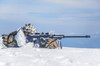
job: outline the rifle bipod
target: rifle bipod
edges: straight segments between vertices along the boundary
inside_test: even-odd
[[[62,46],[61,39],[58,39],[58,47],[59,45],[58,49],[62,49]]]

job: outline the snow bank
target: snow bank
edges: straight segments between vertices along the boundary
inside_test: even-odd
[[[74,48],[63,48],[62,50],[56,49],[50,49],[34,48],[8,48],[6,49],[1,49],[0,52],[0,66],[100,66],[100,49],[90,49]]]

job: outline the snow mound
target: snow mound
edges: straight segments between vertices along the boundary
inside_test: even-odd
[[[50,49],[34,48],[14,48],[0,49],[0,66],[100,66],[100,49],[89,49],[73,48],[65,48],[65,46],[62,50],[56,49]]]

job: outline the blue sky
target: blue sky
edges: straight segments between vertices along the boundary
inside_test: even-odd
[[[5,27],[8,27],[8,30],[13,30],[18,28],[18,26],[21,26],[25,24],[26,23],[30,23],[36,26],[38,32],[45,31],[45,32],[48,31],[53,30],[59,32],[61,31],[63,33],[94,33],[100,33],[99,29],[100,27],[100,1],[98,0],[67,0],[0,0],[0,27],[6,29]],[[1,29],[0,30],[2,30],[4,32],[6,31]],[[11,28],[9,27],[12,26]]]
[[[13,31],[22,26],[25,24],[30,23],[34,25],[37,29],[37,32],[48,32],[52,30],[56,32],[56,33],[65,34],[72,34],[70,35],[77,34],[95,34],[100,34],[100,0],[0,0],[0,34],[7,33],[11,33],[9,32]]]

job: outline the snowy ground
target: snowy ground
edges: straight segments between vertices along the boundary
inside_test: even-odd
[[[100,49],[89,49],[75,48],[71,48],[65,47],[61,50],[62,49],[50,49],[34,48],[12,48],[0,49],[0,66],[100,66]]]

